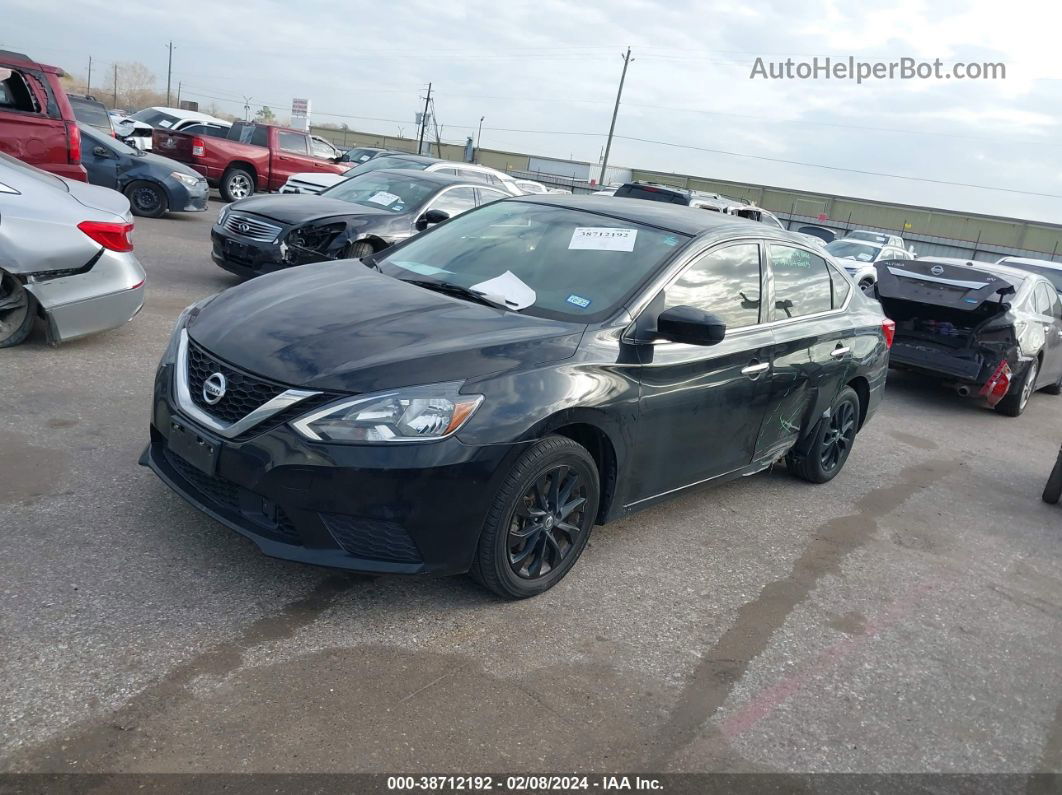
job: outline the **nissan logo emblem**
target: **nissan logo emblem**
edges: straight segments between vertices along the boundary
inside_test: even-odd
[[[206,403],[210,405],[215,405],[225,396],[226,392],[227,384],[225,376],[219,372],[215,372],[205,379],[202,389],[202,396]]]
[[[942,266],[938,265],[933,265],[930,270],[931,274],[939,276],[939,275],[943,274],[944,270]]]

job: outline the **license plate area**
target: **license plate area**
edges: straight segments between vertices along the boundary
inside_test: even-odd
[[[213,476],[216,471],[218,458],[220,451],[220,443],[215,439],[190,428],[173,419],[170,425],[170,431],[167,442],[168,449],[175,454],[205,474]]]

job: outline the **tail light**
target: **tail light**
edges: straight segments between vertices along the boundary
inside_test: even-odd
[[[985,397],[989,406],[993,407],[1005,397],[1010,387],[1012,373],[1006,360],[1003,359],[978,393]]]
[[[134,228],[132,223],[115,223],[91,221],[85,221],[77,225],[80,230],[95,242],[107,249],[118,252],[132,252],[133,244],[129,236]]]
[[[895,335],[896,324],[891,318],[884,318],[882,322],[882,330],[887,349],[891,349]]]
[[[76,122],[68,121],[65,124],[67,129],[68,149],[68,162],[71,164],[80,164],[81,160],[81,136],[80,131],[76,125]]]
[[[193,156],[201,157],[205,155],[205,140],[199,137],[193,138],[192,151]]]

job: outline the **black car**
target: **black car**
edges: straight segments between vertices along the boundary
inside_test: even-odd
[[[407,153],[375,147],[357,147],[348,149],[342,153],[338,161],[342,163],[347,162],[359,165],[384,155],[402,155]]]
[[[365,261],[338,261],[263,276],[186,309],[157,372],[149,444],[141,460],[192,504],[251,539],[271,556],[365,572],[471,574],[507,598],[531,596],[554,585],[575,564],[594,525],[626,516],[689,487],[755,473],[785,457],[793,473],[816,484],[832,479],[844,466],[858,431],[879,405],[886,377],[891,321],[840,272],[793,234],[723,215],[660,204],[595,197],[538,195],[499,201],[463,214]]]
[[[1046,277],[1006,266],[948,258],[921,258],[877,262],[876,295],[888,316],[897,323],[891,364],[938,378],[955,388],[960,396],[978,396],[1005,415],[1018,416],[1024,411],[1032,394],[1039,389],[1056,395],[1062,393],[1062,302],[1052,283]]]
[[[118,190],[127,196],[133,213],[140,216],[159,217],[169,211],[197,212],[206,210],[209,192],[206,179],[190,167],[171,159],[134,148],[83,124],[79,124],[82,137],[82,161],[90,183]]]
[[[383,169],[342,181],[318,195],[281,195],[248,197],[224,207],[211,233],[213,243],[212,256],[217,265],[238,275],[249,277],[298,265],[332,259],[364,257],[418,233],[430,225],[510,194],[460,177],[416,171]]]

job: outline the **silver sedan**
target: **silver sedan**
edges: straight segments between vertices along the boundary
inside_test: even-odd
[[[145,273],[132,251],[130,236],[133,226],[128,200],[117,191],[60,178],[0,153],[0,348],[19,344],[30,334],[36,316],[45,320],[48,342],[57,343],[118,327],[132,319],[143,305]]]

